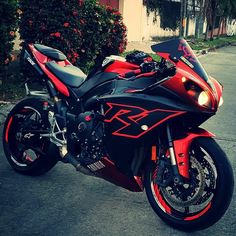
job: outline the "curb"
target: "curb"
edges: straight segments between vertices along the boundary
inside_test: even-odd
[[[201,50],[197,50],[196,55],[198,56],[207,54],[207,53],[215,51],[217,49],[222,48],[228,46],[236,46],[236,43],[227,42],[225,43],[224,44],[209,48],[208,48]]]

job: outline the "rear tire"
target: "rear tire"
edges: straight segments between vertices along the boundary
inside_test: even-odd
[[[155,171],[157,171],[157,167],[156,163],[152,162],[149,163],[146,170],[144,183],[145,185],[147,197],[153,209],[162,220],[173,227],[185,231],[193,231],[206,228],[212,225],[222,217],[228,208],[232,198],[234,183],[233,173],[232,168],[225,154],[216,142],[211,138],[199,138],[194,140],[191,146],[190,167],[191,176],[193,183],[191,186],[197,186],[193,191],[190,187],[176,186],[174,184],[170,184],[170,186],[164,187],[159,186],[153,181],[154,179]],[[184,196],[180,194],[181,190],[189,194],[189,196],[181,197]]]
[[[3,145],[5,154],[8,161],[12,168],[16,171],[22,174],[34,176],[37,175],[41,175],[47,172],[56,165],[59,159],[58,149],[57,149],[56,145],[52,144],[48,138],[42,138],[38,135],[33,135],[31,138],[31,134],[29,131],[27,139],[24,130],[29,129],[36,129],[49,130],[50,126],[45,115],[46,111],[43,110],[43,105],[46,100],[42,98],[29,97],[16,104],[15,106],[9,113],[5,122],[3,133]]]

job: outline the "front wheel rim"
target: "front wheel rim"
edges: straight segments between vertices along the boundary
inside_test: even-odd
[[[203,215],[211,208],[212,204],[215,194],[217,178],[217,173],[215,165],[213,160],[207,151],[200,146],[194,145],[191,151],[190,156],[190,174],[192,170],[191,178],[195,178],[195,182],[203,181],[201,184],[190,185],[186,187],[186,192],[192,193],[188,196],[185,196],[184,201],[183,199],[178,199],[178,191],[178,187],[174,187],[174,184],[165,188],[157,185],[154,180],[157,172],[157,167],[155,167],[150,175],[151,192],[154,198],[155,202],[161,210],[163,212],[176,219],[189,221],[197,219]],[[190,189],[196,187],[195,191]],[[173,195],[173,199],[171,199],[171,192]],[[203,176],[198,177],[201,173],[201,171]],[[191,195],[193,200],[190,199]],[[183,204],[181,205],[181,200]]]

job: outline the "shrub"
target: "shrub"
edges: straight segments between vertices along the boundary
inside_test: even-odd
[[[10,62],[12,58],[10,54],[13,48],[13,41],[15,37],[15,34],[17,22],[17,0],[0,0],[0,20],[1,18],[0,25],[0,73],[2,73],[4,69],[5,65],[6,65]]]
[[[92,61],[99,57],[104,57],[111,54],[117,54],[124,51],[127,43],[126,38],[126,28],[122,21],[122,16],[118,11],[109,7],[106,8],[98,4],[96,0],[50,0],[52,1],[44,0],[19,0],[22,13],[20,23],[20,30],[21,38],[27,43],[41,43],[58,49],[64,52],[72,63],[86,70]]]

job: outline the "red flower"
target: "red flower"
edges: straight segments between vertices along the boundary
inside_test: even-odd
[[[124,50],[124,48],[121,44],[119,47],[119,53],[122,53]]]
[[[78,53],[74,52],[74,54],[73,52],[74,58],[78,58],[79,57]]]
[[[77,32],[79,36],[83,36],[82,35],[81,31],[75,28],[73,30],[76,34]]]
[[[76,61],[76,59],[74,58],[71,59],[72,64],[74,64]]]
[[[57,33],[51,33],[50,36],[60,37],[61,35],[61,33],[59,32],[55,32]]]
[[[56,36],[54,37],[60,37],[61,36],[60,32],[56,32],[54,35]]]
[[[67,22],[66,22],[62,25],[65,27],[69,27],[69,23]]]
[[[8,57],[4,62],[4,64],[8,64],[10,61]]]
[[[10,31],[9,33],[13,38],[15,36],[15,32],[14,31]]]
[[[114,9],[110,6],[107,6],[106,9],[108,11],[112,11]]]
[[[114,15],[118,15],[118,16],[122,14],[118,11],[113,12]]]
[[[73,13],[73,16],[78,16],[78,11],[73,11],[72,15]]]
[[[80,22],[83,26],[85,24],[85,20],[81,19],[80,18]]]
[[[83,0],[78,0],[79,7],[80,6],[84,5],[83,4]]]

